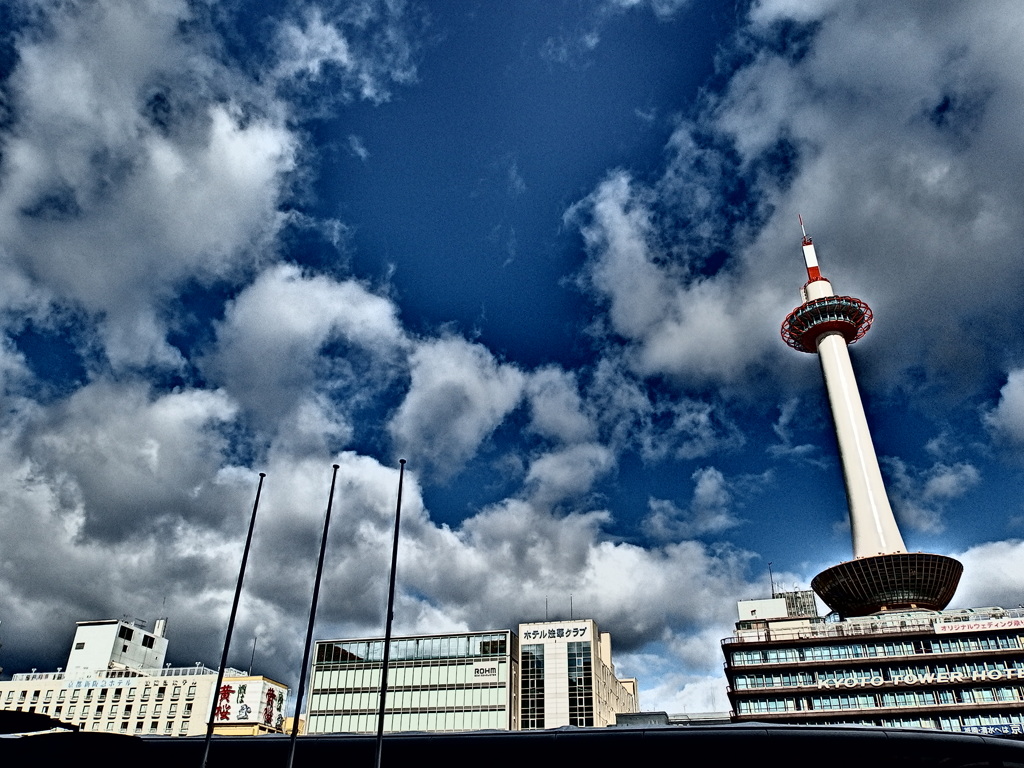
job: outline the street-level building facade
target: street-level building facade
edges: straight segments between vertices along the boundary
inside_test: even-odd
[[[384,725],[385,732],[414,731],[449,732],[486,729],[519,730],[519,653],[517,636],[509,630],[491,631],[398,637],[391,640]],[[305,733],[373,733],[377,730],[384,643],[382,637],[316,641]]]
[[[638,712],[637,683],[635,679],[617,679],[612,661],[611,634],[599,632],[597,625],[592,619],[519,624],[520,649],[521,701],[520,727],[524,730],[552,728],[568,725],[586,727],[615,725],[617,713]]]
[[[217,672],[202,665],[183,667],[163,666],[167,647],[163,622],[159,620],[151,633],[137,622],[109,620],[78,623],[66,669],[50,672],[15,673],[10,681],[0,681],[0,709],[43,714],[82,730],[138,735],[188,736],[205,734],[210,713],[215,711],[217,733],[258,733],[279,731],[282,726],[288,688],[270,679],[228,669],[218,695],[214,696]]]
[[[851,724],[933,728],[949,731],[992,733],[1024,733],[1024,610],[993,608],[932,611],[897,611],[832,621],[805,615],[789,616],[783,600],[741,601],[736,633],[723,641],[733,720],[792,723]]]

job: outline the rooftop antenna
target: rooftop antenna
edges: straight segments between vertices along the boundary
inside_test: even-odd
[[[573,618],[573,596],[574,595],[570,594],[570,620],[574,619]]]
[[[802,241],[802,249],[809,282],[819,281],[823,279],[820,272],[812,239],[807,235],[802,216],[798,213],[798,218],[803,236]]]
[[[774,581],[772,569],[772,563],[770,560],[768,563],[768,568],[770,579],[771,595],[773,599],[776,597]]]

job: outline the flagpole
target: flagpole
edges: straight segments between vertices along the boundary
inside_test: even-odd
[[[307,668],[309,663],[309,656],[324,562],[337,473],[339,468],[339,464],[334,464],[329,498],[326,511],[310,610],[299,682],[295,706],[295,711],[290,739],[287,768],[292,768],[293,764],[300,717],[305,690]]]

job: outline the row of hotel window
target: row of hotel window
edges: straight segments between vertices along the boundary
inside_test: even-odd
[[[408,712],[385,714],[385,731],[456,731],[510,728],[509,714],[504,708],[488,711]],[[362,713],[350,715],[330,714],[321,715],[311,714],[308,733],[371,733],[377,730],[377,713]]]
[[[432,660],[446,658],[499,656],[507,653],[507,636],[503,633],[450,637],[409,638],[391,641],[389,657],[393,661],[420,660]],[[347,642],[321,642],[316,644],[316,663],[353,663],[383,661],[384,640],[367,640]]]
[[[53,707],[52,716],[58,719],[69,721],[75,718],[86,720],[91,714],[94,720],[105,716],[112,719],[120,716],[127,719],[133,716],[140,717],[160,717],[162,713],[162,703],[155,703],[151,712],[147,712],[148,706],[145,702],[138,705],[138,709],[133,712],[133,704],[125,704],[123,710],[119,712],[119,704],[110,704],[104,713],[105,704],[97,704],[93,711],[90,704],[84,703],[79,711],[74,703],[65,706],[57,705]],[[168,704],[166,716],[173,718],[178,715],[178,703],[172,702]],[[192,713],[193,703],[185,702],[182,711],[182,717],[189,718]],[[42,714],[51,714],[49,706],[44,704],[41,709]],[[30,707],[33,712],[36,707]],[[24,709],[24,705],[18,709]]]
[[[407,690],[393,689],[388,692],[387,704],[389,708],[400,709],[427,707],[440,707],[501,705],[503,708],[507,699],[507,690],[503,687],[431,690]],[[361,709],[374,709],[378,706],[379,691],[354,692],[313,694],[310,708],[312,712],[338,710]]]
[[[976,688],[957,690],[934,690],[837,694],[828,694],[809,697],[785,697],[770,699],[750,699],[737,702],[737,714],[780,712],[907,707],[1024,701],[1024,692],[1019,686],[990,688]]]
[[[84,701],[105,701],[111,691],[110,700],[114,702],[121,701],[124,687],[105,688],[78,688],[70,689],[70,698],[68,695],[69,689],[63,688],[57,690],[56,700],[63,703],[67,698],[72,702],[78,702],[80,698]],[[166,697],[167,686],[154,686],[147,685],[142,690],[140,701],[149,701],[151,697],[159,701]],[[42,695],[43,702],[49,702],[53,700],[54,689],[32,691],[30,703],[37,703]],[[27,690],[16,691],[11,689],[7,695],[5,704],[12,703],[17,692],[19,704],[24,703],[29,695]],[[171,689],[170,701],[176,700],[181,697],[183,685],[173,685]],[[124,696],[126,702],[135,701],[138,686],[130,686]],[[185,696],[187,700],[195,697],[197,685],[193,683],[188,686]],[[153,695],[153,687],[157,689]]]
[[[1009,669],[1024,670],[1024,660],[1007,660],[1005,661],[965,663],[957,664],[938,664],[922,666],[908,666],[881,668],[837,669],[784,673],[742,674],[735,677],[733,688],[737,690],[815,686],[821,681],[831,682],[852,678],[867,683],[874,679],[881,679],[889,683],[894,676],[914,675],[920,677],[943,673],[957,673],[969,678],[973,675],[991,672],[1005,673]]]
[[[396,687],[418,685],[455,685],[465,686],[481,681],[476,672],[476,664],[467,661],[462,663],[444,664],[434,664],[427,666],[404,666],[389,667],[389,687]],[[361,667],[313,671],[313,690],[363,688],[376,690],[380,687],[381,667]],[[489,682],[496,680],[502,683],[507,679],[507,664],[502,660],[497,660],[487,665],[496,667],[496,674],[488,678]]]
[[[916,727],[955,732],[994,726],[1009,726],[1024,727],[1024,714],[1010,712],[991,712],[974,715],[952,716],[911,715],[900,717],[869,717],[857,718],[845,717],[833,719],[815,719],[815,725],[858,725],[899,728]]]
[[[732,665],[739,666],[821,660],[905,656],[933,653],[957,653],[999,650],[1015,650],[1023,648],[1019,635],[993,635],[985,637],[944,638],[932,640],[875,642],[756,650],[735,650],[730,653]]]
[[[132,733],[136,735],[146,734],[153,735],[159,734],[170,735],[175,735],[174,721],[163,721],[162,728],[160,721],[149,721],[148,728],[145,721],[136,721]],[[114,722],[109,721],[104,724],[93,722],[89,728],[87,723],[81,726],[82,730],[103,730],[109,732],[114,732]],[[178,726],[177,735],[186,735],[190,727],[190,721],[182,721]],[[124,734],[129,732],[129,721],[123,721],[118,724],[117,732]]]

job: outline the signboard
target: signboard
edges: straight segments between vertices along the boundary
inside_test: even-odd
[[[879,687],[885,685],[929,685],[989,681],[1018,680],[1024,679],[1024,669],[1012,668],[1012,669],[977,671],[968,673],[950,672],[915,674],[891,674],[888,680],[881,676],[865,677],[828,678],[817,679],[816,688],[830,690],[844,688],[849,689],[871,687]]]
[[[1024,618],[1005,618],[1003,619],[990,619],[974,621],[948,622],[935,622],[935,633],[942,634],[985,631],[1007,629],[1024,629]]]
[[[261,678],[225,679],[220,689],[214,711],[214,719],[217,724],[233,723],[258,723],[279,730],[283,729],[284,717],[283,713],[287,689],[270,683]]]
[[[473,664],[473,680],[482,682],[485,681],[498,681],[498,664],[495,660],[494,662],[477,662]]]
[[[128,678],[91,678],[89,679],[74,679],[65,681],[65,688],[71,689],[86,688],[104,688],[127,687],[137,686],[142,683],[152,684],[152,679]]]
[[[585,639],[587,636],[588,625],[584,624],[576,625],[572,624],[569,624],[557,627],[552,627],[546,626],[541,629],[523,629],[521,636],[521,640],[553,639]]]
[[[996,725],[966,726],[961,727],[963,732],[990,735],[1005,735],[1024,734],[1024,725],[1018,724],[998,724]]]

